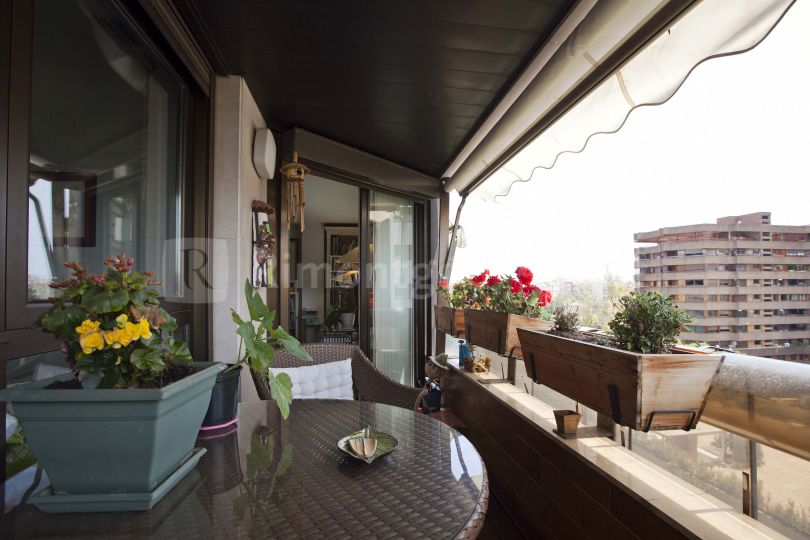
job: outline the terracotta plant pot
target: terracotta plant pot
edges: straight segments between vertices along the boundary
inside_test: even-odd
[[[608,417],[618,424],[642,431],[673,429],[693,429],[698,422],[724,359],[723,355],[685,354],[641,354],[569,339],[542,332],[522,329],[518,331],[528,373],[536,383],[543,384]]]
[[[435,308],[435,319],[436,329],[439,331],[456,338],[465,338],[464,310],[447,306],[437,306]]]
[[[545,330],[551,329],[553,322],[518,315],[489,311],[465,309],[464,313],[466,338],[469,343],[497,353],[503,356],[512,356],[518,358],[522,358],[520,343],[517,332],[518,328]]]
[[[553,410],[554,414],[558,433],[566,435],[572,435],[576,434],[581,417],[580,414],[570,410]]]

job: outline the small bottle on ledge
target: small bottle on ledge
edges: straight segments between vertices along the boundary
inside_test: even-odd
[[[459,340],[458,343],[459,350],[458,355],[459,369],[465,369],[465,361],[467,354],[467,346],[464,340]]]

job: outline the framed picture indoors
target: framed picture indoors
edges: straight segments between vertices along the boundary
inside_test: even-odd
[[[42,171],[31,171],[29,178],[29,201],[32,202],[43,237],[47,237],[47,231],[51,228],[53,247],[94,247],[96,243],[96,199],[97,179],[95,174],[66,172]]]

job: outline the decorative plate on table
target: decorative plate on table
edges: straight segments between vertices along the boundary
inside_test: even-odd
[[[398,440],[390,434],[378,431],[370,427],[364,429],[346,436],[338,441],[338,448],[349,455],[370,464],[376,459],[389,453],[396,449],[398,445]]]

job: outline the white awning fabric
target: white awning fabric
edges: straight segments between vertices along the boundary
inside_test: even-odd
[[[475,189],[475,195],[489,200],[507,195],[515,182],[527,182],[539,170],[552,168],[561,154],[582,152],[593,134],[618,132],[636,107],[663,104],[672,97],[695,68],[708,59],[745,52],[760,43],[781,19],[795,0],[704,0],[697,3],[677,19],[667,30],[656,37],[555,121]],[[598,62],[610,47],[603,37],[616,33],[594,27],[577,29],[559,50],[565,51],[569,70],[582,73],[586,62]],[[558,84],[548,84],[546,99],[537,96],[530,121],[535,124],[547,114],[563,91]],[[628,19],[614,16],[613,21],[626,31]],[[485,161],[495,158],[473,154],[483,171]],[[588,39],[588,33],[601,31],[602,39]],[[469,186],[460,181],[448,186],[463,190]],[[638,24],[643,14],[635,12],[634,24]],[[576,81],[570,76],[571,89]],[[637,9],[642,3],[631,2]],[[555,69],[560,70],[566,66],[558,65]],[[560,83],[558,71],[555,81]],[[587,16],[580,26],[588,22]],[[601,22],[608,22],[604,15]]]

